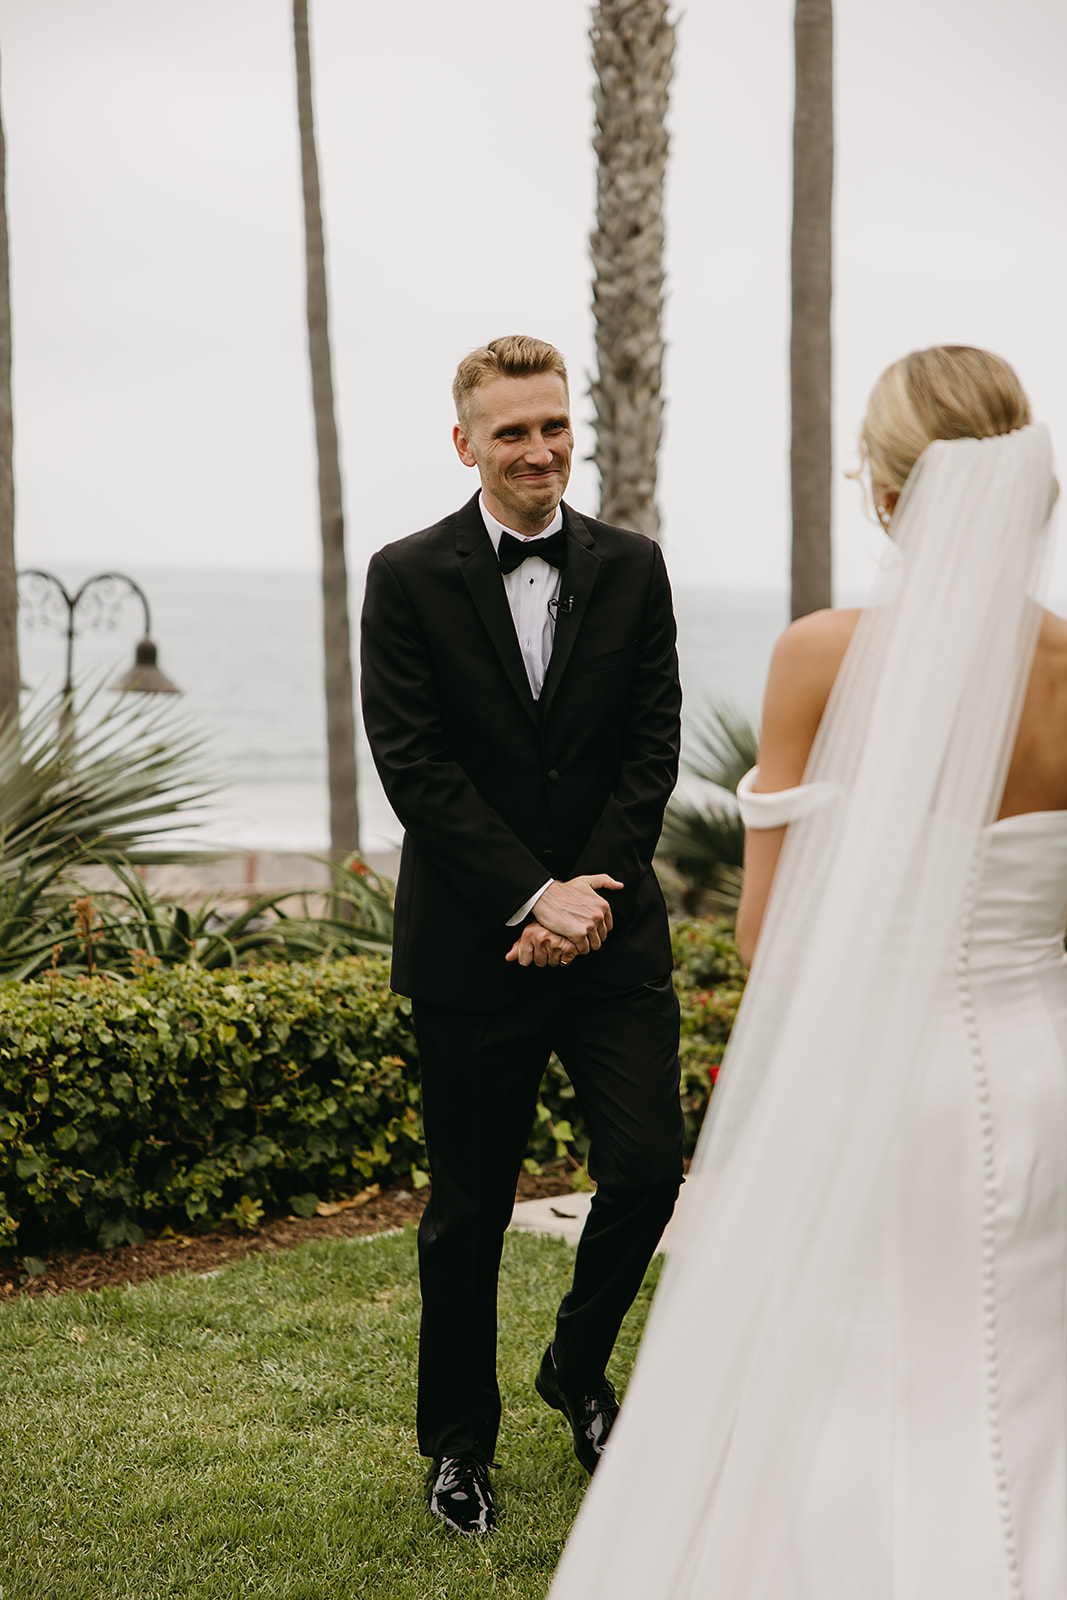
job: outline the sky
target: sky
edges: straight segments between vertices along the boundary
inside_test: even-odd
[[[316,477],[304,315],[303,226],[291,27],[287,0],[0,0],[0,94],[5,129],[12,279],[18,564],[312,570],[318,562]],[[588,236],[596,204],[587,1],[310,0],[317,134],[327,238],[335,380],[353,586],[373,550],[460,505],[477,485],[452,452],[450,378],[465,352],[502,332],[529,332],[558,344],[569,361],[578,446],[568,502],[596,514],[588,381],[594,352]],[[1067,463],[1067,94],[1067,7],[1062,0],[838,0],[835,9],[835,550],[838,593],[861,589],[882,544],[848,470],[867,392],[881,369],[910,349],[947,341],[985,345],[1012,360]],[[788,328],[793,6],[786,0],[691,0],[679,7],[667,209],[666,432],[659,466],[664,547],[675,584],[781,588],[788,574]],[[1060,557],[1053,584],[1067,593],[1067,559]]]

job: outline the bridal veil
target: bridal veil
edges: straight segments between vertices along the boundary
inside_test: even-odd
[[[685,1194],[676,1244],[667,1261],[619,1421],[589,1491],[551,1590],[552,1600],[770,1600],[795,1592],[785,1578],[810,1463],[859,1329],[885,1326],[884,1219],[892,1209],[895,1144],[929,1050],[930,1018],[966,908],[982,830],[996,815],[1035,646],[1054,482],[1048,432],[1036,424],[999,437],[930,443],[910,475],[892,522],[896,558],[860,621],[832,694],[804,778],[822,802],[789,827],[751,976]],[[867,1531],[874,1554],[861,1600],[887,1600],[892,1591],[888,1527]],[[878,1349],[887,1384],[894,1364],[890,1338]],[[830,1586],[817,1600],[859,1600]]]

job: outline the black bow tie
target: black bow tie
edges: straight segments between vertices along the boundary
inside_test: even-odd
[[[518,538],[506,531],[502,532],[498,552],[501,574],[506,575],[517,569],[527,558],[536,556],[560,570],[564,566],[566,551],[566,531],[561,527],[549,537],[535,540]]]

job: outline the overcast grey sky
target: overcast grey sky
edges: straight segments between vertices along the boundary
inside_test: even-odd
[[[18,559],[21,565],[71,561],[142,566],[312,567],[317,564],[317,505],[304,324],[303,233],[288,0],[0,0],[0,40],[13,278]],[[472,346],[505,331],[528,331],[557,342],[570,361],[581,456],[591,447],[585,389],[593,348],[587,245],[595,183],[587,1],[311,0],[317,127],[327,232],[335,369],[352,565],[357,575],[372,550],[458,505],[475,487],[452,453],[449,385],[456,361]],[[1067,7],[1062,0],[836,0],[836,428],[838,576],[843,588],[863,581],[880,537],[863,519],[857,487],[844,481],[866,392],[880,369],[908,349],[935,342],[983,343],[1014,361],[1067,466],[1067,94]],[[667,434],[660,465],[665,545],[675,583],[784,584],[788,537],[788,279],[792,0],[691,0],[679,17],[668,211]],[[595,512],[595,476],[579,461],[567,499]]]

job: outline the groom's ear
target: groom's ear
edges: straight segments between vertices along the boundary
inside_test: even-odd
[[[454,425],[452,434],[454,446],[463,464],[469,467],[477,466],[476,458],[471,448],[470,441],[462,425],[458,422]]]

